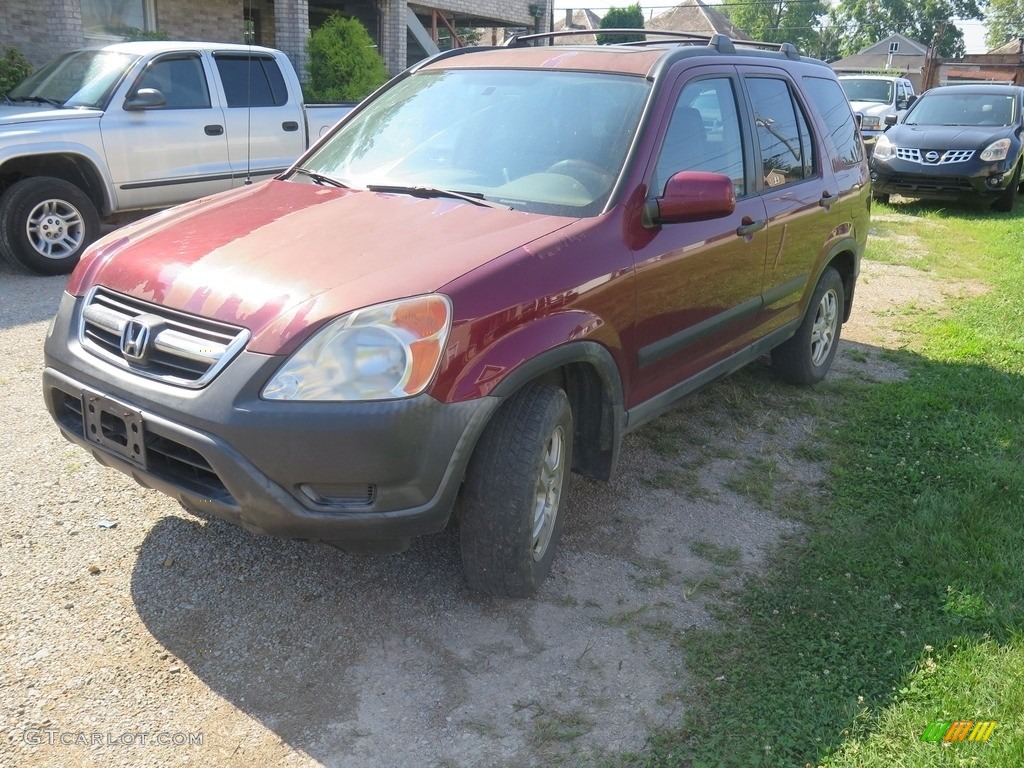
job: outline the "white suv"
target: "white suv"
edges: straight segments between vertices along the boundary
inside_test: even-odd
[[[869,150],[885,129],[885,116],[890,115],[903,116],[916,97],[912,83],[907,78],[887,76],[854,75],[838,77],[839,81],[851,104],[853,111],[860,116],[862,137]]]

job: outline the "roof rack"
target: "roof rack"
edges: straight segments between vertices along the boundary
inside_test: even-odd
[[[643,46],[677,42],[681,45],[688,44],[692,45],[705,44],[724,54],[736,53],[737,47],[750,48],[781,52],[789,59],[800,60],[800,53],[792,43],[777,43],[761,41],[735,40],[723,34],[708,36],[679,31],[632,28],[610,28],[608,29],[577,29],[514,35],[504,43],[504,47],[523,47],[536,41],[567,37],[606,35],[644,35],[646,39],[652,36],[660,39],[622,42],[614,45],[627,46]]]

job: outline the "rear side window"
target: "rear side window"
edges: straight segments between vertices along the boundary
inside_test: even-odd
[[[215,54],[215,60],[223,85],[228,107],[264,107],[281,106],[287,103],[287,90],[284,79],[276,61],[269,57],[254,57],[243,55]]]
[[[761,171],[766,187],[773,188],[800,181],[815,175],[815,157],[814,146],[808,124],[786,81],[775,78],[751,77],[746,80],[755,117],[756,131],[760,148]]]
[[[863,159],[864,153],[863,147],[850,106],[842,89],[836,81],[827,78],[805,77],[804,82],[806,92],[810,100],[817,108],[837,150],[839,160],[845,165],[855,165]]]

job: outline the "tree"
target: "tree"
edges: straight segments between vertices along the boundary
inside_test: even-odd
[[[644,21],[643,12],[638,2],[625,8],[611,7],[601,21],[600,28],[605,29],[631,28],[644,29]],[[646,38],[643,34],[633,35],[607,35],[597,34],[596,39],[598,44],[606,44],[620,42],[642,41]]]
[[[24,55],[17,48],[5,46],[0,49],[0,95],[5,94],[12,88],[33,72],[33,68]]]
[[[327,21],[310,34],[307,43],[309,58],[307,66],[308,80],[303,90],[307,102],[359,101],[388,80],[388,74],[372,40],[360,21],[333,14]]]
[[[998,48],[1010,40],[1024,37],[1024,0],[988,0],[987,30],[986,41],[990,49]]]
[[[935,42],[937,55],[944,57],[962,56],[965,51],[962,33],[950,19],[983,19],[984,15],[976,0],[922,0],[918,3],[911,0],[840,0],[839,4],[830,10],[830,24],[840,31],[840,49],[844,55],[851,55],[897,32],[926,46]]]
[[[817,52],[822,47],[818,30],[818,17],[826,12],[828,6],[821,0],[756,0],[751,2],[737,4],[730,9],[729,19],[755,39],[770,42],[792,42],[803,52]]]

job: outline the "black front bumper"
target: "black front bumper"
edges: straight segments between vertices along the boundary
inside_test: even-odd
[[[364,541],[403,540],[440,530],[446,525],[473,447],[499,399],[487,398],[447,405],[425,395],[404,400],[349,403],[270,402],[260,399],[259,392],[283,359],[243,351],[206,388],[189,390],[145,379],[101,360],[82,347],[77,336],[75,299],[66,293],[45,346],[44,395],[47,407],[65,437],[91,452],[98,461],[132,476],[140,484],[172,496],[188,508],[204,511],[258,533],[357,545]]]
[[[973,159],[966,162],[931,165],[894,158],[880,161],[875,154],[871,160],[871,175],[873,191],[877,194],[897,194],[902,196],[942,200],[957,200],[987,198],[995,198],[1005,193],[1012,180],[1014,165],[1009,161],[993,163]]]

